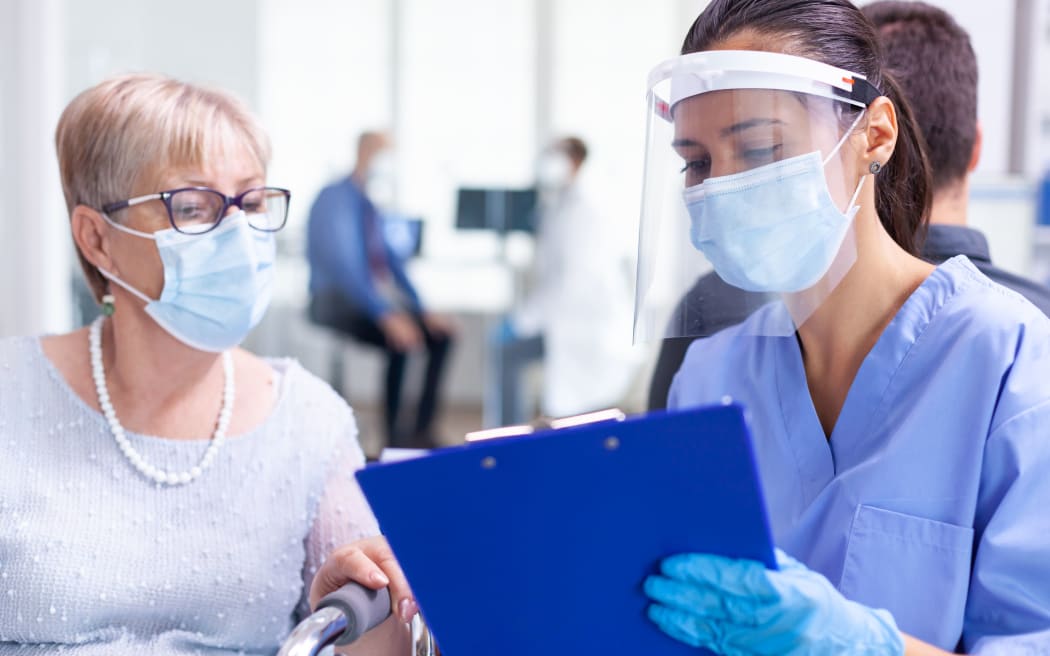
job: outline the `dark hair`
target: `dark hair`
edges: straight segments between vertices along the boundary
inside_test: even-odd
[[[895,151],[876,178],[876,208],[884,227],[897,244],[913,255],[918,255],[924,238],[931,205],[931,179],[924,141],[913,112],[894,77],[883,68],[881,47],[873,25],[856,7],[846,0],[713,0],[690,27],[682,47],[682,54],[709,50],[736,35],[752,34],[762,49],[806,57],[862,75],[892,101],[897,110],[899,130]],[[843,116],[851,124],[855,114]]]
[[[558,141],[558,148],[564,152],[573,162],[578,169],[588,157],[588,148],[583,140],[574,136],[567,136]]]
[[[912,106],[925,139],[932,172],[933,190],[937,192],[961,182],[968,173],[977,134],[977,93],[978,75],[977,60],[968,35],[946,11],[921,2],[906,2],[883,0],[866,6],[862,10],[875,26],[885,54],[885,64],[898,80]]]

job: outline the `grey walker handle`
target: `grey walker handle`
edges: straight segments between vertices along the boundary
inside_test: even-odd
[[[391,614],[391,603],[389,590],[385,587],[378,590],[369,589],[356,582],[350,582],[322,598],[317,606],[317,610],[328,607],[334,608],[342,612],[347,620],[347,626],[334,645],[347,645],[358,639],[361,635],[382,622]]]

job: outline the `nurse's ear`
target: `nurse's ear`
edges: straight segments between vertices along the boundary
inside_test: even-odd
[[[897,111],[893,103],[889,98],[883,96],[874,100],[867,109],[867,120],[864,130],[865,145],[863,149],[863,168],[865,172],[872,170],[872,163],[878,163],[877,169],[885,166],[895,150],[899,130]]]

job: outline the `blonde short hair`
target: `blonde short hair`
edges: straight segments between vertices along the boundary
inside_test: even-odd
[[[63,111],[56,130],[56,145],[64,197],[70,216],[76,206],[83,205],[99,210],[106,204],[127,199],[170,168],[200,166],[214,153],[244,148],[257,159],[264,172],[270,160],[270,142],[257,120],[238,99],[222,91],[204,88],[156,74],[129,74],[108,79],[80,93]],[[78,255],[88,283],[96,299],[100,299],[108,283],[78,250]]]

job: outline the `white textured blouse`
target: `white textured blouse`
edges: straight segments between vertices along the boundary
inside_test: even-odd
[[[0,653],[169,654],[274,653],[302,613],[313,573],[333,547],[379,532],[352,473],[365,464],[351,410],[328,386],[288,359],[269,362],[280,378],[277,403],[264,424],[246,434],[229,438],[203,476],[184,486],[159,486],[138,473],[119,451],[103,416],[82,401],[45,356],[37,338],[0,339]],[[147,461],[163,469],[183,471],[196,465],[209,442],[174,440],[128,433],[128,439]]]

